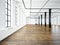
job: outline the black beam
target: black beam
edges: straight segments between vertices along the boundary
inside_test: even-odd
[[[22,0],[22,2],[24,6],[25,10],[26,8],[24,1],[25,0]]]
[[[49,28],[51,28],[51,9],[49,9]]]
[[[41,16],[41,27],[42,25],[42,14]]]
[[[43,13],[45,12],[29,12],[32,13]],[[50,12],[53,13],[60,13],[60,12]],[[48,12],[47,12],[46,13],[50,13]]]
[[[41,8],[46,10],[49,9],[60,9],[60,8]],[[42,9],[40,8],[24,8],[27,9],[33,9],[31,10]]]
[[[46,11],[45,13],[45,28],[46,26]]]

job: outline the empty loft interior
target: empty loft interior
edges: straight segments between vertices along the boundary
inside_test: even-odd
[[[60,0],[0,0],[0,45],[60,45]]]

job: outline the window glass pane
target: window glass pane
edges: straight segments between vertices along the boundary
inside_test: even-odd
[[[7,8],[7,2],[5,5],[5,8]]]
[[[8,20],[10,21],[10,16],[8,16]]]
[[[10,10],[10,5],[8,5],[8,9]]]
[[[5,9],[5,13],[7,14],[7,9]]]
[[[6,2],[8,1],[6,0],[5,0]]]
[[[6,18],[5,19],[7,20],[7,15],[5,16]]]
[[[8,22],[8,26],[10,26],[10,22]]]
[[[5,26],[7,27],[7,22],[6,20]]]
[[[6,0],[6,10],[5,9],[6,13],[6,26],[10,27],[11,23],[11,13],[10,15],[11,11],[11,3],[10,5],[11,1],[10,3],[11,0]],[[7,3],[8,1],[8,4]],[[7,6],[8,5],[8,8]],[[8,9],[8,10],[7,11],[7,9]],[[8,17],[8,18],[7,19],[7,17]]]
[[[8,20],[10,22],[10,17],[9,15],[7,20],[7,15],[6,17],[6,22]]]
[[[10,11],[8,11],[8,15],[10,15]]]
[[[10,5],[10,0],[8,0],[8,4]]]

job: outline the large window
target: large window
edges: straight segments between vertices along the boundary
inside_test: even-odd
[[[11,27],[11,0],[6,0],[6,27]]]
[[[17,6],[15,6],[15,24],[17,27],[17,14],[18,16],[17,11]]]

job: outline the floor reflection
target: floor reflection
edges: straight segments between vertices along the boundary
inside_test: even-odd
[[[52,26],[52,28],[49,28],[48,24],[46,27],[44,25],[40,26],[42,25],[27,25],[12,35],[10,36],[6,39],[1,42],[1,45],[6,45],[4,44],[9,45],[60,45],[60,33],[59,35],[60,31],[60,26]]]

